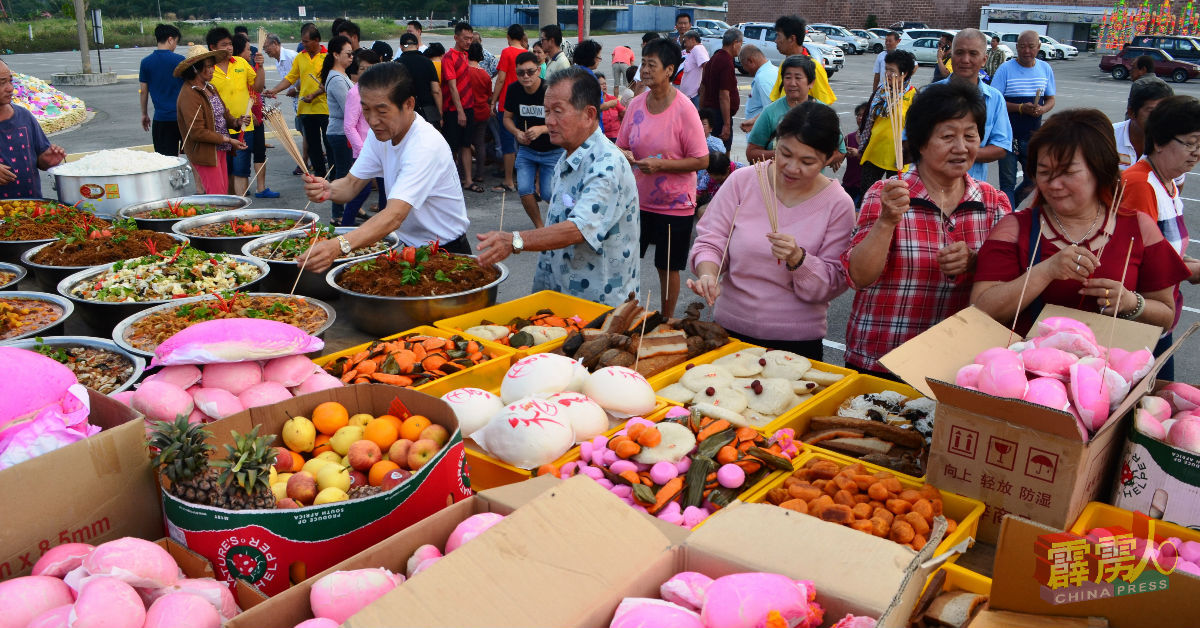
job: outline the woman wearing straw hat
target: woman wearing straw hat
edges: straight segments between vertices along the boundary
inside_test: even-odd
[[[229,193],[225,152],[247,148],[245,143],[229,135],[229,130],[239,128],[248,121],[250,116],[237,118],[228,112],[215,88],[208,82],[213,78],[215,64],[229,57],[229,52],[224,50],[209,50],[199,45],[189,48],[184,60],[178,64],[173,74],[185,81],[177,99],[177,121],[184,139],[183,150],[196,173],[197,193],[220,194]]]

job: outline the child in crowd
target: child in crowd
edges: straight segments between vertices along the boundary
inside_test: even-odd
[[[611,140],[615,141],[619,133],[621,122],[624,116],[625,106],[618,101],[616,106],[607,109],[602,112],[603,129],[605,136]],[[603,94],[605,102],[617,100],[617,97],[609,93],[607,89],[607,81],[604,73],[600,72],[595,72],[596,76]]]
[[[862,127],[870,105],[870,102],[861,102],[854,110],[856,121],[856,131],[846,135],[845,139],[847,154],[845,161],[845,169],[842,179],[842,186],[851,197],[857,209],[860,204],[862,196],[861,186],[861,174],[860,149],[857,129]]]
[[[625,86],[620,90],[619,98],[622,106],[628,106],[629,101],[635,96],[635,77],[637,76],[638,66],[632,65],[625,70]]]
[[[707,173],[702,182],[698,177],[697,207],[707,204],[721,187],[731,173],[735,170],[747,166],[742,162],[731,161],[728,154],[720,151],[710,150],[708,167],[706,171],[700,171]]]
[[[719,119],[719,114],[713,108],[700,108],[698,112],[706,138],[706,143],[710,153],[710,166],[711,164],[711,156],[714,152],[725,154],[725,149],[723,141],[713,135],[713,122]],[[700,169],[697,173],[697,191],[703,191],[708,187],[709,181],[709,171]],[[698,205],[702,203],[698,200]]]

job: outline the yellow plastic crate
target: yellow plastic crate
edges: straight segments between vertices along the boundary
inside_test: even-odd
[[[475,386],[469,382],[488,381],[494,379],[498,383],[512,364],[514,352],[510,348],[485,341],[478,341],[482,345],[484,352],[494,357],[489,360],[424,384],[412,387],[413,390],[425,392],[437,397],[444,393],[433,394],[438,390],[450,390],[462,387]],[[392,340],[414,333],[445,338],[450,338],[457,334],[428,326],[420,326],[380,339],[385,341]],[[319,357],[314,361],[317,365],[322,366],[342,357],[351,356],[368,348],[371,343],[366,343],[335,353]]]
[[[943,501],[943,513],[957,522],[956,530],[945,537],[937,547],[933,555],[938,557],[968,538],[973,538],[978,529],[979,521],[985,509],[983,502],[938,489]],[[806,446],[808,454],[797,457],[793,462],[793,468],[797,470],[813,459],[828,460],[844,467],[850,464],[859,464],[872,473],[883,471],[893,473],[900,483],[906,489],[918,489],[924,486],[924,482],[882,467],[828,452],[820,451]],[[790,474],[781,471],[769,485],[763,487],[744,501],[752,503],[766,502],[766,493],[780,485]],[[955,561],[959,558],[955,555],[947,559],[948,564]]]
[[[987,577],[969,570],[956,564],[946,564],[941,568],[946,574],[946,578],[943,584],[943,591],[963,591],[979,595],[990,595],[992,580]]]
[[[1118,526],[1131,531],[1133,526],[1133,512],[1107,504],[1098,502],[1089,502],[1068,532],[1082,536],[1092,529],[1099,527],[1111,527]],[[1185,541],[1200,542],[1200,531],[1193,530],[1173,523],[1159,520],[1153,520],[1153,530],[1156,541],[1160,542],[1168,537],[1175,537]]]
[[[439,320],[434,323],[435,327],[478,340],[479,338],[464,331],[487,320],[498,325],[503,325],[514,318],[531,316],[539,310],[549,309],[559,316],[566,318],[577,315],[586,323],[613,309],[609,306],[553,291],[546,290],[504,303],[495,305],[455,317]],[[514,349],[517,359],[536,353],[550,352],[561,346],[565,339],[558,339],[527,348]]]
[[[840,405],[847,399],[865,394],[887,391],[894,391],[912,398],[924,396],[908,385],[865,374],[856,374],[823,391],[818,399],[816,395],[810,402],[803,405],[795,412],[784,416],[767,427],[773,430],[788,428],[795,429],[797,439],[807,433],[812,416],[836,416]],[[834,457],[856,462],[855,458],[811,444],[810,449]],[[888,470],[900,476],[918,481],[923,481],[924,476],[918,478],[894,471]]]
[[[720,348],[701,355],[653,376],[647,380],[656,391],[678,382],[690,366],[711,363],[720,358],[756,346],[736,340]],[[781,428],[813,404],[817,403],[844,384],[849,379],[857,375],[857,371],[820,362],[813,361],[814,367],[823,371],[845,375],[842,380],[814,395],[809,399],[788,410],[760,430],[768,435]],[[797,437],[802,432],[797,431]]]

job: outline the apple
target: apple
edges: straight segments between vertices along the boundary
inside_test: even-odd
[[[277,456],[273,466],[276,471],[282,473],[296,471],[297,469],[292,468],[294,464],[294,459],[291,453],[287,448],[281,447],[275,447]]]
[[[405,469],[395,469],[384,475],[380,484],[381,491],[387,491],[400,484],[413,474]]]
[[[316,478],[306,471],[302,471],[289,478],[286,485],[286,493],[287,497],[292,499],[299,503],[304,504],[312,503],[318,493]]]
[[[371,421],[375,419],[372,414],[360,413],[349,417],[348,425],[353,426],[364,427]]]
[[[359,471],[366,472],[376,463],[382,460],[382,453],[379,447],[375,442],[368,440],[362,440],[352,443],[348,451],[347,458],[350,466]]]
[[[446,428],[437,424],[432,424],[420,432],[419,439],[426,439],[434,441],[439,448],[448,442],[450,435]]]
[[[395,441],[389,449],[387,458],[403,469],[408,469],[408,455],[412,445],[414,442],[403,438]]]
[[[301,506],[298,502],[291,498],[285,498],[277,500],[276,505],[276,509],[287,509],[300,508]]]
[[[408,453],[408,467],[412,470],[417,470],[436,456],[441,447],[435,441],[427,439],[419,439],[413,443]]]
[[[355,470],[350,470],[349,472],[351,480],[351,488],[366,486],[369,484],[367,475],[361,471]]]

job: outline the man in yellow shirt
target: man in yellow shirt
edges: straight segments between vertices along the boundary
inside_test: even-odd
[[[227,110],[235,117],[250,115],[252,102],[250,91],[261,92],[264,86],[264,74],[258,72],[244,59],[233,54],[233,35],[225,27],[215,27],[206,34],[206,40],[209,50],[226,50],[230,55],[216,64],[211,82],[216,89]],[[248,145],[245,149],[227,153],[228,170],[231,194],[243,194],[248,188],[253,150],[254,128],[253,118],[238,131],[231,130],[230,134],[238,137]],[[256,62],[262,63],[261,51]]]
[[[314,176],[324,176],[326,172],[325,151],[327,147],[326,131],[329,111],[323,86],[318,79],[326,53],[322,51],[319,30],[314,26],[308,26],[301,32],[301,40],[304,50],[296,56],[285,78],[276,86],[263,92],[264,97],[273,98],[280,92],[295,84],[299,86],[300,101],[298,105],[297,114],[307,146],[308,156]]]
[[[798,55],[807,55],[803,44],[807,29],[806,20],[795,15],[788,15],[778,18],[775,23],[776,45],[778,51],[785,56]],[[811,97],[822,102],[827,105],[831,105],[838,100],[829,83],[828,76],[820,60],[814,59],[816,70],[816,77],[810,89]],[[782,98],[784,94],[781,77],[777,79],[770,96],[772,101]]]

